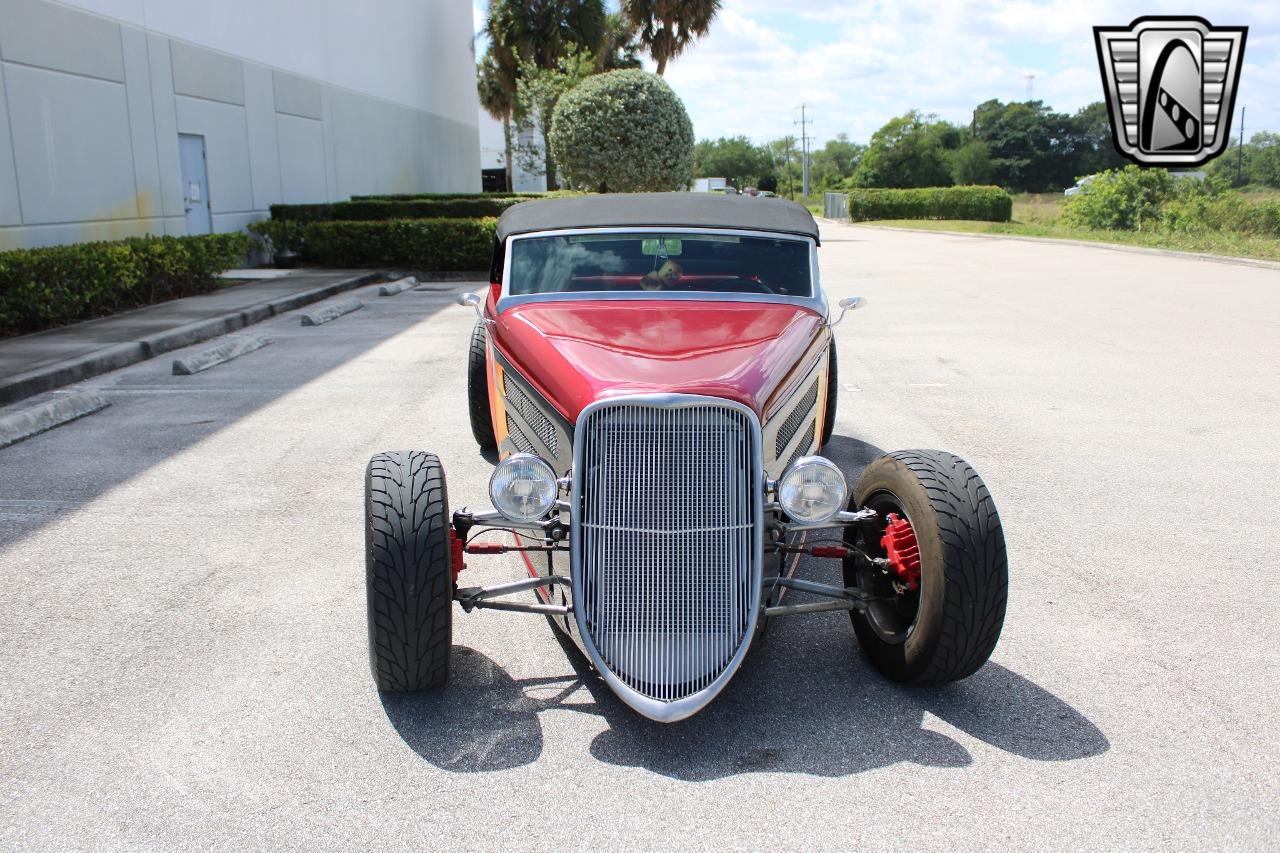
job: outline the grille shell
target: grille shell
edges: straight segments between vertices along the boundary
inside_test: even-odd
[[[575,617],[587,654],[619,697],[643,714],[659,720],[682,719],[710,702],[739,666],[753,635],[759,609],[762,555],[763,503],[760,424],[752,411],[735,402],[695,395],[642,395],[596,402],[583,411],[575,429],[573,479],[571,564]]]

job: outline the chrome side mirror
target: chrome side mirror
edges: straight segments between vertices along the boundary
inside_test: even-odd
[[[464,306],[471,306],[475,311],[478,317],[483,321],[482,298],[477,292],[467,292],[457,295],[457,304]]]
[[[828,324],[828,328],[833,328],[843,320],[846,312],[850,310],[856,310],[866,306],[867,302],[866,297],[856,296],[842,298],[837,304],[842,310],[840,315],[835,321]]]

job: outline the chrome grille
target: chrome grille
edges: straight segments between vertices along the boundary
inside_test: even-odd
[[[558,444],[556,431],[551,421],[546,415],[525,393],[516,383],[511,381],[504,370],[503,375],[504,394],[508,403],[534,432],[553,457],[558,454]]]
[[[714,399],[682,396],[683,405],[648,404],[632,401],[604,404],[587,410],[577,426],[575,445],[575,482],[580,502],[575,518],[574,596],[577,619],[603,665],[636,694],[667,704],[704,690],[729,668],[748,637],[758,606],[760,488],[759,425],[749,412]]]
[[[815,378],[813,385],[792,410],[778,430],[775,445],[775,458],[780,458],[787,447],[798,431],[805,418],[810,414],[818,399],[818,382]]]

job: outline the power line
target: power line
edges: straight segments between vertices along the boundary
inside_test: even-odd
[[[1241,184],[1244,139],[1245,131],[1245,113],[1246,107],[1241,104],[1240,131],[1240,141],[1238,153],[1237,174],[1236,184]]]
[[[808,199],[810,192],[810,177],[809,142],[811,138],[808,134],[807,126],[812,123],[812,119],[807,118],[807,103],[800,104],[801,116],[800,120],[793,120],[793,125],[798,123],[801,127],[802,157],[802,193],[804,198]]]

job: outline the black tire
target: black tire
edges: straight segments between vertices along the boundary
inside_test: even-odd
[[[845,584],[890,599],[872,604],[865,614],[851,611],[851,619],[861,648],[879,672],[896,681],[917,685],[932,685],[955,681],[971,675],[987,661],[998,641],[1007,607],[1008,565],[1002,527],[994,502],[979,475],[966,461],[946,452],[909,449],[878,457],[861,473],[851,501],[856,508],[872,506],[884,515],[891,510],[910,521],[920,550],[920,588],[904,591],[892,583],[893,578],[874,571],[857,571],[853,560],[845,561]],[[876,556],[882,556],[882,523],[873,530],[848,528],[845,539]]]
[[[468,402],[471,428],[476,441],[482,450],[496,450],[496,438],[492,422],[489,395],[487,363],[486,332],[483,322],[477,322],[471,336],[468,358]]]
[[[452,635],[453,582],[450,543],[451,524],[444,471],[436,455],[419,452],[392,452],[375,455],[367,465],[365,481],[366,534],[366,580],[370,663],[376,687],[381,691],[410,692],[442,687],[448,682]]]
[[[823,431],[821,438],[821,446],[825,447],[832,437],[837,409],[838,397],[838,382],[837,353],[834,339],[829,346],[829,366],[827,382],[827,395]]]

